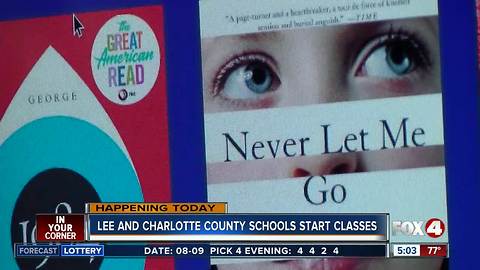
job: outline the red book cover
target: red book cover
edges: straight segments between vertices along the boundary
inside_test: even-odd
[[[168,202],[171,198],[170,183],[165,48],[162,5],[136,8],[84,13],[4,22],[0,23],[0,48],[4,64],[0,68],[0,72],[4,78],[0,98],[0,169],[4,184],[0,194],[0,200],[4,206],[1,215],[6,220],[0,226],[0,235],[9,241],[1,241],[0,254],[5,269],[86,269],[159,269],[173,269],[173,259],[150,260],[140,259],[122,260],[91,258],[69,260],[48,258],[26,259],[13,258],[13,243],[35,243],[35,213],[84,213],[85,202]]]

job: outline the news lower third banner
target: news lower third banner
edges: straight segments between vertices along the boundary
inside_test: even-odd
[[[90,214],[60,215],[37,215],[37,242],[44,242],[126,241],[189,242],[211,242],[232,241],[255,242],[295,241],[300,242],[325,241],[336,242],[353,241],[388,241],[388,214],[354,214],[350,215],[342,214]]]
[[[346,215],[290,214],[286,215],[268,214],[230,214],[214,215],[210,214],[200,215],[156,215],[146,214],[142,215],[92,214],[88,216],[88,241],[204,241],[208,242],[215,241],[387,241],[387,216],[383,214],[373,215]]]
[[[38,214],[36,220],[36,244],[15,243],[13,249],[16,257],[111,257],[206,256],[212,258],[232,258],[247,257],[251,258],[334,257],[374,257],[437,256],[444,257],[448,255],[448,243],[390,243],[389,233],[390,215],[386,214],[255,214],[227,213],[227,203],[88,203],[85,213],[65,214]],[[426,225],[427,231],[431,226],[444,231],[445,227],[440,220],[432,219],[435,225]],[[408,229],[413,223],[405,221],[395,228]]]

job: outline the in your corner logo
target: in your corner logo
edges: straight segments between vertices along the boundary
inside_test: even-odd
[[[116,104],[127,105],[135,103],[143,99],[151,90],[157,78],[160,64],[160,52],[157,40],[154,33],[150,27],[145,21],[138,17],[133,15],[126,14],[115,16],[105,23],[96,36],[92,49],[91,64],[92,71],[96,84],[105,97]]]

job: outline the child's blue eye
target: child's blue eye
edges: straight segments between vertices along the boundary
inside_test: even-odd
[[[245,66],[243,72],[245,83],[249,90],[259,94],[264,93],[270,90],[273,81],[272,77],[272,73],[270,69],[266,64],[260,63],[253,63]]]
[[[258,98],[262,95],[277,89],[279,85],[279,79],[277,74],[263,58],[263,56],[247,55],[235,59],[225,65],[222,70],[224,70],[216,77],[219,81],[216,91],[219,94],[223,97],[229,99],[243,100],[248,99],[254,99]]]
[[[426,56],[421,47],[414,40],[409,37],[394,37],[388,36],[388,37],[375,41],[377,45],[372,48],[361,63],[359,69],[356,73],[357,76],[373,77],[391,79],[403,76],[415,71],[418,67],[424,67],[427,63]]]
[[[411,50],[410,46],[404,42],[401,42],[396,44],[386,45],[384,49],[386,54],[386,59],[389,67],[392,72],[398,75],[403,75],[409,73],[415,66],[413,53]]]

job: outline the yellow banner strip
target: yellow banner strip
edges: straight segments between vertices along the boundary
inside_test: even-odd
[[[209,214],[207,213],[218,214],[227,213],[227,203],[86,203],[86,212],[94,214]]]

